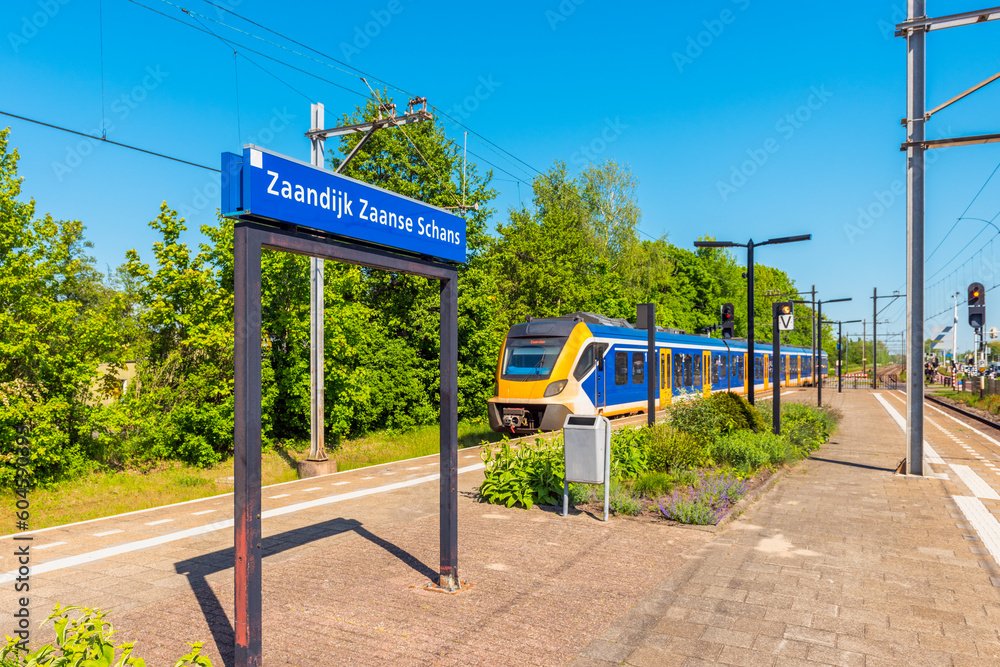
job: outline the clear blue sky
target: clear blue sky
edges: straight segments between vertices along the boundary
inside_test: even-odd
[[[887,294],[905,283],[904,129],[898,123],[905,114],[905,42],[890,31],[902,17],[905,0],[802,3],[726,0],[626,4],[601,0],[552,0],[487,3],[379,0],[348,3],[247,0],[216,0],[239,14],[421,96],[531,166],[512,160],[470,134],[469,149],[497,166],[498,216],[530,196],[530,177],[561,159],[575,174],[588,159],[629,163],[638,179],[643,232],[688,248],[702,234],[739,242],[812,232],[812,242],[759,249],[757,261],[784,268],[804,290],[815,283],[822,299],[853,297],[855,302],[828,306],[830,317],[871,319],[871,288]],[[0,110],[98,134],[104,118],[108,138],[216,168],[220,154],[250,141],[308,160],[309,102],[322,101],[330,122],[363,101],[366,89],[356,76],[276,48],[210,21],[214,19],[300,51],[306,51],[201,0],[177,0],[212,31],[332,82],[321,81],[240,47],[234,64],[233,46],[124,0],[6,0],[0,55],[3,87]],[[25,195],[36,198],[40,213],[83,220],[100,266],[117,266],[133,246],[148,260],[153,236],[147,226],[164,200],[187,215],[190,230],[211,220],[218,205],[217,174],[7,118],[20,152]],[[997,144],[937,151],[928,175],[927,218],[928,286],[927,313],[942,312],[972,279],[995,286],[994,229],[972,219],[954,224],[1000,162]],[[928,107],[932,107],[998,71],[1000,22],[933,33],[928,38]],[[997,132],[1000,82],[935,116],[927,128],[930,137]],[[1000,210],[1000,172],[964,215],[991,220]],[[968,1],[928,0],[931,16],[975,9]],[[136,0],[191,25],[195,21],[163,0]],[[987,326],[1000,325],[1000,291],[988,293]],[[903,330],[902,300],[882,314],[894,321],[882,330]],[[964,308],[960,308],[960,348],[972,344]],[[463,129],[446,121],[449,136],[461,143]],[[927,324],[951,323],[951,311]]]

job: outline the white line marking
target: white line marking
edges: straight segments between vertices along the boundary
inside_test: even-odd
[[[120,529],[116,529],[93,534],[94,537],[102,537],[124,532],[124,530]]]
[[[962,481],[976,497],[984,499],[1000,500],[1000,495],[969,467],[963,465],[951,464],[950,466]]]
[[[319,490],[323,487],[310,487],[312,488],[305,489],[302,491],[306,492],[318,490]]]
[[[332,486],[337,486],[344,485],[350,483],[349,481],[340,481],[342,482],[333,483]]]
[[[971,525],[992,555],[995,562],[1000,564],[1000,524],[978,498],[963,496],[952,496]]]
[[[40,550],[58,546],[66,544],[65,540],[64,541],[56,542],[43,545],[35,546],[32,548],[35,550]]]
[[[150,522],[148,522],[144,525],[151,526],[157,525],[161,524],[174,521],[172,520],[174,519],[163,519],[154,521]]]
[[[208,510],[205,510],[193,513],[191,514],[194,516],[202,515],[215,512],[218,510],[212,509]]]
[[[924,402],[928,407],[956,422],[957,423],[989,441],[994,444],[1000,446],[1000,442],[971,426],[961,421],[931,404],[927,402]]]
[[[880,393],[873,393],[874,397],[879,401],[901,429],[906,432],[905,421],[902,417],[886,400]],[[924,441],[924,457],[927,462],[940,465],[945,465],[944,461],[926,441]]]
[[[797,393],[796,391],[786,391],[781,393],[782,396],[790,394]]]
[[[292,494],[280,494],[278,495],[269,497],[269,499],[277,499],[287,497]]]
[[[385,476],[397,474],[393,471],[386,471],[382,474]]]
[[[233,527],[234,519],[226,520],[147,539],[123,544],[70,557],[58,559],[32,567],[32,574],[41,574],[148,548],[187,538]],[[262,518],[269,518],[310,508],[395,490],[437,480],[440,475],[434,474],[414,479],[327,497],[262,512]],[[480,463],[457,469],[458,474],[485,469],[484,465]],[[12,581],[17,577],[17,570],[0,575],[0,583]]]
[[[372,476],[361,477],[362,480],[370,480],[375,478]]]
[[[420,466],[413,466],[415,467],[410,467],[405,470],[408,470],[410,471],[415,470],[419,470],[420,468]]]

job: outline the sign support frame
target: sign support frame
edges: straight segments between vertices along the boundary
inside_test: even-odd
[[[275,250],[436,279],[441,284],[440,383],[440,554],[439,587],[449,591],[459,590],[457,554],[457,484],[458,478],[457,395],[458,330],[457,325],[458,270],[455,266],[325,237],[242,220],[234,225],[234,349],[235,383],[234,493],[235,665],[261,667],[262,660],[261,402],[261,347],[262,343],[261,258],[263,250]]]

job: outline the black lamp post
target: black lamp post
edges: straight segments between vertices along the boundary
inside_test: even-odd
[[[818,354],[821,359],[822,349],[822,307],[823,303],[830,303],[851,301],[853,298],[841,298],[839,299],[832,299],[823,301],[817,300],[817,342]],[[817,387],[817,403],[818,407],[822,407],[822,388],[824,379],[821,370],[821,362],[819,360],[816,365],[820,368],[817,369],[818,382]]]
[[[698,248],[733,247],[747,247],[747,306],[748,310],[747,315],[748,320],[747,343],[748,359],[750,366],[748,370],[747,399],[750,404],[754,404],[754,391],[756,376],[749,377],[755,365],[754,348],[754,248],[760,246],[811,240],[811,234],[774,238],[757,244],[751,239],[745,244],[728,241],[694,241],[694,246]]]
[[[837,350],[838,356],[837,365],[838,393],[842,393],[842,343],[843,339],[842,330],[842,325],[846,323],[855,323],[863,321],[861,320],[852,320],[848,321],[842,321],[830,322],[838,324],[838,331]]]

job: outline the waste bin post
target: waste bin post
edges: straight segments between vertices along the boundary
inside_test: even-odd
[[[609,495],[610,485],[611,463],[611,429],[610,420],[605,417],[602,417],[605,423],[605,452],[606,456],[604,482],[605,480],[604,499],[604,521],[607,522],[609,518]]]
[[[568,486],[568,482],[565,478],[565,473],[564,475],[564,482],[563,505],[563,515],[565,518],[568,514],[568,507],[569,497]]]

